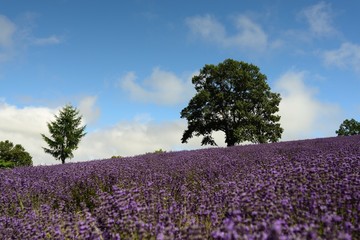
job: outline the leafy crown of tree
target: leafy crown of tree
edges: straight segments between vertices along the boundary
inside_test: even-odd
[[[4,140],[6,141],[0,141],[0,167],[4,167],[8,168],[22,166],[32,166],[33,164],[31,155],[27,152],[25,150],[20,144],[16,144],[14,147],[14,144],[8,140]]]
[[[339,130],[336,131],[336,134],[338,134],[338,136],[345,136],[356,135],[360,134],[360,122],[359,122],[354,119],[345,119],[341,125],[340,124]]]
[[[186,118],[188,122],[188,128],[183,132],[182,143],[186,143],[193,135],[198,136],[203,135],[202,144],[216,145],[212,135],[212,131],[221,131],[225,133],[225,141],[229,147],[245,141],[257,143],[275,142],[279,140],[283,131],[279,124],[280,116],[274,114],[279,111],[278,106],[281,100],[280,94],[271,92],[269,86],[266,81],[266,76],[262,74],[257,66],[243,62],[228,59],[217,65],[205,65],[200,71],[200,73],[192,78],[192,82],[195,86],[196,94],[190,101],[188,105],[181,112],[181,118]]]
[[[81,126],[82,116],[79,116],[79,111],[71,105],[67,105],[60,111],[59,116],[55,115],[55,121],[51,122],[47,124],[51,137],[48,137],[43,134],[41,134],[46,143],[48,144],[49,148],[43,148],[45,152],[50,154],[56,158],[57,160],[61,160],[62,164],[64,164],[67,158],[73,158],[73,151],[77,149],[80,141],[86,134],[84,131],[86,126],[87,125]]]

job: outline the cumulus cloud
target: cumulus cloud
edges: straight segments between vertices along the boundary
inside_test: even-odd
[[[150,102],[162,105],[172,105],[177,104],[189,99],[193,93],[193,87],[191,83],[191,76],[185,79],[183,79],[175,75],[174,73],[162,70],[159,68],[155,68],[152,73],[150,77],[146,78],[142,83],[138,83],[136,74],[133,72],[129,72],[119,80],[119,86],[123,91],[128,92],[131,98],[138,101],[146,102]]]
[[[323,58],[326,65],[339,67],[340,68],[349,68],[354,70],[355,72],[360,73],[360,45],[355,44],[348,42],[346,42],[341,45],[339,49],[332,50],[326,51],[323,54]]]
[[[89,133],[85,139],[81,142],[78,156],[83,156],[84,160],[77,157],[79,161],[91,159],[109,158],[114,155],[128,156],[140,154],[153,151],[160,148],[168,150],[177,148],[180,144],[181,133],[184,125],[178,121],[170,122],[157,123],[150,121],[143,121],[134,119],[133,121],[122,121],[112,127]]]
[[[31,155],[35,164],[44,163],[46,159],[52,159],[43,152],[42,148],[44,144],[40,134],[43,133],[48,134],[47,122],[52,121],[54,115],[58,109],[54,109],[43,107],[30,107],[19,108],[15,106],[7,104],[4,100],[0,100],[0,134],[1,138],[0,141],[8,140],[16,144],[21,144]],[[55,161],[50,160],[50,163],[54,163]]]
[[[194,138],[189,140],[188,144],[182,144],[181,139],[183,132],[187,126],[186,120],[178,120],[159,122],[154,122],[148,114],[136,116],[130,121],[119,121],[116,125],[88,132],[79,144],[79,148],[74,153],[74,158],[67,162],[89,161],[88,160],[109,158],[114,155],[129,156],[137,155],[156,150],[161,148],[167,151],[187,150],[201,148],[201,138]],[[54,121],[54,115],[57,114],[61,107],[54,108],[40,107],[26,107],[22,108],[6,103],[3,99],[0,102],[0,141],[9,140],[15,144],[21,144],[30,154],[33,158],[34,165],[43,165],[60,164],[60,162],[55,160],[51,155],[44,153],[42,147],[47,147],[40,134],[49,135],[47,126],[47,122]],[[213,137],[220,146],[225,146],[223,133],[216,132]],[[79,109],[83,105],[93,106],[93,102],[94,98],[90,97],[80,100]]]
[[[187,26],[189,27],[193,35],[201,38],[207,41],[219,44],[223,47],[233,47],[243,49],[261,50],[265,50],[268,46],[268,39],[267,34],[263,30],[260,25],[256,23],[248,17],[243,15],[239,15],[235,20],[234,24],[237,30],[237,33],[233,35],[229,35],[226,30],[223,24],[218,21],[217,19],[210,15],[205,15],[203,16],[198,16],[187,18],[186,21]]]
[[[334,135],[334,130],[338,127],[340,107],[334,104],[323,102],[316,98],[317,89],[305,85],[305,79],[306,73],[301,71],[288,71],[281,76],[276,82],[275,87],[282,97],[279,107],[280,108],[281,124],[284,129],[282,140],[290,140],[307,138],[322,137]]]
[[[303,10],[301,13],[305,18],[309,25],[310,31],[316,36],[327,36],[337,33],[336,29],[332,26],[332,12],[331,5],[322,1]]]
[[[189,140],[188,144],[182,144],[181,139],[183,132],[187,126],[186,121],[182,120],[164,121],[166,122],[143,121],[136,117],[131,121],[122,121],[116,124],[115,126],[89,133],[80,144],[79,150],[75,160],[82,161],[92,159],[110,158],[110,157],[115,155],[126,156],[131,156],[145,153],[160,149],[168,151],[188,150],[201,148],[207,146],[201,146],[201,137],[195,137]],[[225,146],[224,139],[224,134],[217,132],[213,134],[215,140],[219,146]]]
[[[99,107],[96,106],[96,102],[97,98],[96,96],[89,96],[80,100],[79,105],[78,103],[78,108],[80,112],[84,119],[85,123],[94,123],[98,119],[100,115],[100,111]]]
[[[33,158],[34,165],[45,164],[54,164],[59,163],[50,155],[44,153],[42,147],[47,147],[41,136],[41,134],[49,135],[47,123],[54,120],[54,115],[58,113],[62,106],[53,108],[28,106],[22,108],[6,103],[4,99],[0,99],[0,141],[8,140],[16,144],[21,144],[30,154]],[[95,106],[96,97],[86,97],[79,101],[79,108],[84,117],[85,121],[88,121],[97,117],[96,110],[94,115],[91,111],[98,109]],[[85,160],[87,155],[77,156]],[[75,157],[78,154],[75,151]]]

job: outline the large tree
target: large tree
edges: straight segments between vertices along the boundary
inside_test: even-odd
[[[0,141],[0,168],[8,168],[22,166],[31,166],[33,165],[32,158],[28,152],[19,144],[14,145],[13,143],[7,140],[5,141]]]
[[[345,136],[356,135],[360,134],[360,122],[359,122],[354,119],[345,119],[341,125],[340,124],[339,130],[336,131],[336,134],[338,134],[338,136]]]
[[[79,116],[79,111],[71,105],[67,105],[60,111],[59,116],[55,115],[55,121],[48,123],[48,127],[51,137],[48,137],[43,134],[41,134],[43,138],[49,146],[49,148],[43,148],[45,152],[50,154],[54,156],[57,160],[61,160],[62,164],[64,164],[67,158],[73,158],[73,151],[77,149],[80,141],[86,134],[84,131],[86,126],[87,125],[81,126],[82,116]]]
[[[243,62],[228,59],[217,65],[205,65],[200,71],[200,73],[192,78],[192,82],[195,86],[196,94],[190,101],[188,105],[181,112],[181,118],[186,118],[188,122],[188,127],[183,134],[182,143],[186,143],[193,135],[198,136],[203,135],[202,144],[217,145],[212,136],[212,131],[221,131],[225,133],[225,142],[230,146],[246,141],[257,143],[275,142],[279,140],[283,131],[279,123],[280,116],[275,114],[279,110],[278,106],[281,100],[280,94],[272,92],[266,81],[266,76],[262,74],[257,66]]]

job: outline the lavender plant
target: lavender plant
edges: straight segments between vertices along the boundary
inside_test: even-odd
[[[125,158],[102,160],[53,166],[23,167],[0,171],[0,239],[360,239],[359,219],[360,203],[360,135],[347,137],[341,137],[245,146],[153,154]]]

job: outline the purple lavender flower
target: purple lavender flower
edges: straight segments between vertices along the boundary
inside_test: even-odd
[[[360,203],[360,136],[352,136],[268,144],[176,152],[159,155],[149,154],[128,158],[103,160],[44,167],[21,168],[10,170],[0,171],[0,239],[78,239],[226,239],[360,239],[359,218]]]

